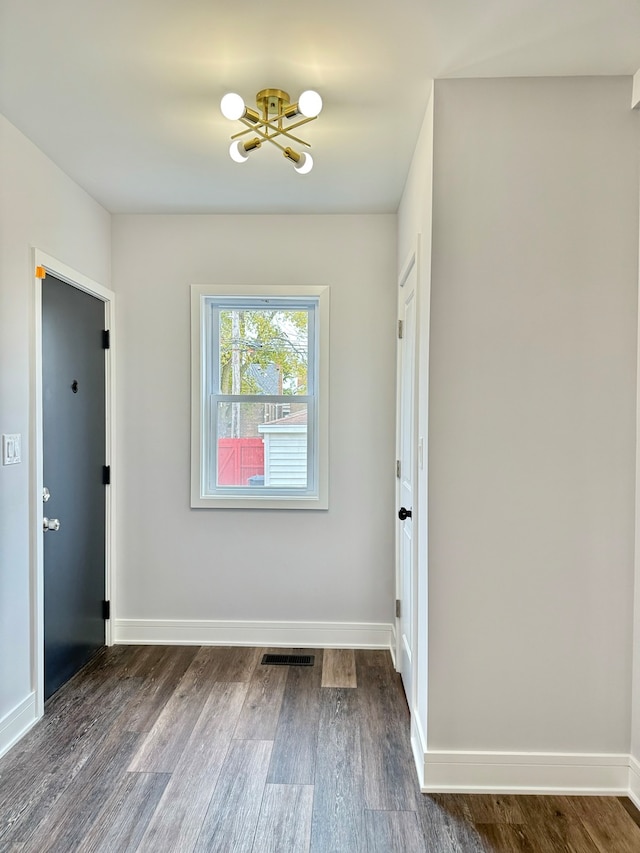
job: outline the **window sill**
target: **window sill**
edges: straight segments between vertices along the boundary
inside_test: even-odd
[[[218,497],[212,498],[196,496],[192,496],[191,507],[195,509],[254,509],[267,510],[271,509],[278,510],[328,510],[328,499],[316,496],[294,497],[289,496],[277,497],[270,495],[262,498],[255,496],[240,496],[235,498],[229,497]]]

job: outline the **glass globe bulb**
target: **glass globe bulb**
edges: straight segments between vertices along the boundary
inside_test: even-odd
[[[229,152],[231,159],[238,163],[244,163],[249,159],[247,154],[245,153],[243,145],[240,140],[235,140],[237,141],[232,142],[230,147]]]
[[[308,174],[312,170],[313,166],[313,159],[309,153],[302,152],[300,156],[300,160],[294,167],[296,171],[300,174]]]
[[[323,106],[322,98],[318,93],[312,90],[305,90],[300,96],[298,100],[298,108],[301,114],[308,118],[313,118],[319,115]]]
[[[220,106],[222,114],[229,120],[238,120],[244,115],[245,109],[245,103],[241,96],[235,93],[228,93],[222,98]]]

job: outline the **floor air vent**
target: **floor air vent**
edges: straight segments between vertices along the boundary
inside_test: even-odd
[[[303,666],[314,666],[314,655],[279,654],[265,654],[262,659],[261,664],[264,665],[280,665]]]

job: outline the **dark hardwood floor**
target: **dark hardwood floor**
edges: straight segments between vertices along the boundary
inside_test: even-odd
[[[553,796],[423,795],[419,792],[409,744],[409,716],[400,683],[388,653],[376,651],[303,650],[316,656],[314,667],[261,666],[261,658],[266,649],[206,647],[120,647],[103,650],[47,703],[45,717],[0,762],[0,852],[107,851],[262,853],[421,853],[559,853],[640,853],[639,813],[627,799]]]

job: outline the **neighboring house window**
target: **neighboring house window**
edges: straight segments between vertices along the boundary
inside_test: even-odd
[[[328,351],[329,287],[259,287],[235,286],[213,287],[193,285],[192,290],[192,507],[209,507],[326,509],[328,505]]]

